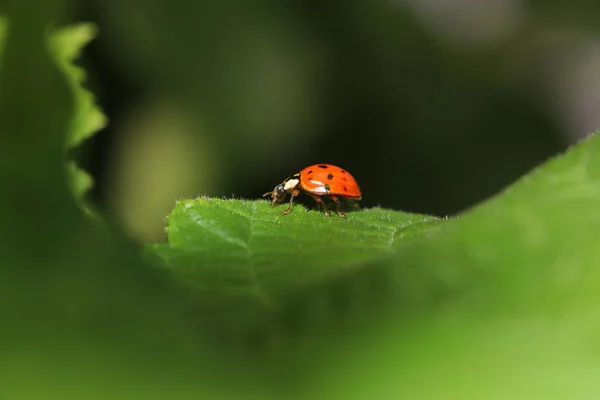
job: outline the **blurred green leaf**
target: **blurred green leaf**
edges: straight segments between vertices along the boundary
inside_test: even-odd
[[[95,26],[89,23],[84,23],[55,30],[49,37],[49,45],[51,53],[59,67],[66,77],[75,101],[75,108],[65,146],[72,149],[101,129],[105,127],[107,119],[95,102],[95,96],[83,86],[86,76],[85,70],[73,63],[80,57],[82,49],[92,40],[96,37],[97,33]]]
[[[8,23],[7,19],[4,15],[0,15],[0,58],[1,56],[4,48],[8,27]]]
[[[69,124],[69,130],[66,135],[65,150],[74,149],[91,136],[106,126],[107,119],[95,102],[95,96],[83,86],[86,76],[85,70],[75,64],[76,59],[80,57],[82,49],[97,35],[95,25],[88,23],[60,28],[49,35],[49,46],[51,54],[66,78],[74,100],[74,111]],[[92,214],[91,208],[82,200],[86,193],[93,185],[93,178],[74,162],[70,161],[67,166],[67,175],[71,189],[76,201],[88,214]]]
[[[97,215],[83,200],[85,195],[93,186],[93,179],[91,175],[84,170],[78,167],[74,161],[67,162],[66,171],[68,182],[76,202],[82,210],[83,210],[90,216],[97,217]]]

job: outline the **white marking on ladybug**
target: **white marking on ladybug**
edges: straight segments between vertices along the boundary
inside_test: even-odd
[[[284,187],[285,190],[288,191],[295,188],[299,183],[299,179],[293,178],[285,182]]]

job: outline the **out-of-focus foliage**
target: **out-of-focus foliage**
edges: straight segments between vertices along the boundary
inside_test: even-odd
[[[55,31],[49,38],[50,54],[54,56],[57,63],[66,76],[75,102],[75,109],[66,143],[67,148],[73,148],[105,126],[107,122],[106,118],[96,104],[94,95],[83,86],[86,78],[86,74],[84,69],[75,65],[74,62],[80,57],[83,47],[95,38],[97,28],[91,24],[81,24],[76,26],[72,26]]]
[[[5,37],[7,32],[7,20],[5,16],[4,15],[0,15],[0,51],[3,50],[5,41]]]
[[[50,54],[54,57],[57,64],[64,73],[72,93],[75,107],[67,135],[65,146],[67,151],[76,148],[83,141],[104,127],[107,122],[106,118],[95,103],[94,95],[88,90],[83,87],[85,76],[85,70],[74,65],[74,61],[80,56],[81,50],[87,43],[95,37],[95,27],[90,24],[82,24],[55,31],[49,37]],[[91,213],[90,209],[83,201],[83,196],[93,187],[93,178],[85,171],[78,167],[75,161],[69,161],[66,170],[71,190],[77,202],[86,212]]]
[[[136,105],[135,109],[130,110],[125,120],[116,124],[121,127],[120,133],[116,139],[114,149],[106,156],[110,161],[106,177],[107,203],[120,205],[115,209],[115,218],[119,220],[126,231],[140,243],[159,240],[164,236],[164,217],[172,208],[174,199],[211,192],[211,188],[219,185],[219,173],[214,169],[221,161],[215,151],[215,144],[204,128],[198,127],[174,104],[164,99],[150,98]]]
[[[157,280],[155,274],[140,263],[137,249],[128,244],[118,233],[95,225],[83,215],[70,191],[65,170],[65,142],[72,131],[72,122],[84,98],[75,96],[63,70],[57,67],[56,56],[49,51],[48,40],[54,31],[49,23],[65,5],[58,1],[10,1],[6,7],[8,31],[3,42],[0,80],[0,185],[3,189],[0,198],[0,289],[0,354],[1,398],[107,398],[114,390],[126,392],[137,386],[138,391],[161,397],[161,393],[131,382],[143,375],[149,380],[157,371],[143,368],[160,359],[159,364],[168,365],[173,356],[181,363],[186,352],[185,329],[174,327],[184,319],[175,299],[179,296],[166,276]],[[156,336],[142,338],[138,333],[150,331]],[[168,343],[174,344],[169,351],[159,350]]]

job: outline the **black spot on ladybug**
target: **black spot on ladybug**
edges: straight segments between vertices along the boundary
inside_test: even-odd
[[[348,180],[344,177],[343,179],[342,177],[343,181],[344,181]]]
[[[326,192],[330,192],[330,188],[329,184],[324,184],[324,188]]]
[[[306,173],[308,174],[312,174],[313,172],[314,171],[310,170]]]
[[[327,169],[329,167],[326,165],[319,165],[318,167],[323,169]]]
[[[346,171],[342,169],[341,171],[343,174],[348,173]]]
[[[327,178],[328,180],[332,180],[333,178],[333,174],[329,173],[327,176]]]
[[[348,190],[346,186],[343,187],[345,188],[343,188],[346,193]]]

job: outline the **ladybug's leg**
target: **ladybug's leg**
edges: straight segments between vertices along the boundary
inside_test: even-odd
[[[344,218],[347,218],[345,214],[339,210],[340,205],[340,201],[338,197],[333,195],[330,195],[330,197],[336,204],[336,210],[339,215]]]
[[[323,208],[324,211],[327,216],[330,216],[331,214],[329,210],[327,208],[321,196],[311,194],[311,197],[316,201],[318,206]]]
[[[270,205],[273,206],[277,203],[283,201],[285,198],[285,193],[283,197],[278,197],[275,195],[276,193],[275,191],[271,191],[264,194],[263,193],[263,197],[271,196]]]
[[[271,195],[270,205],[273,206],[276,202],[276,198],[273,194],[275,193],[272,191],[264,194],[263,197],[265,197],[269,195]]]
[[[298,196],[300,193],[300,191],[296,189],[297,190],[295,190],[291,192],[290,200],[288,208],[283,211],[282,214],[287,214],[291,211],[294,198]]]
[[[277,205],[276,204],[284,201],[285,199],[285,194],[284,196],[277,198],[279,197],[273,197],[273,198],[271,202],[271,206]]]

